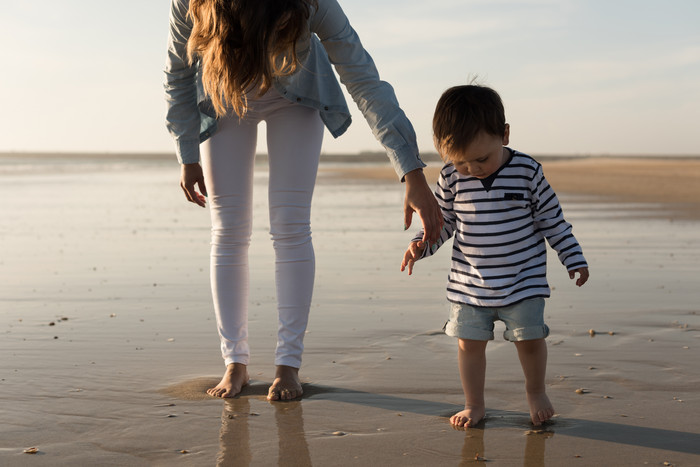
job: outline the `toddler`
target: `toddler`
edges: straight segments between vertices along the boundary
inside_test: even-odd
[[[541,165],[530,156],[509,148],[509,130],[500,96],[491,88],[475,85],[463,85],[448,89],[441,97],[436,107],[433,123],[435,146],[446,164],[441,170],[436,194],[445,222],[441,236],[437,243],[429,245],[424,242],[422,232],[415,236],[404,255],[401,268],[411,274],[416,261],[431,255],[453,235],[452,259],[447,288],[447,298],[451,304],[451,313],[445,328],[446,334],[458,338],[458,356],[460,376],[465,398],[465,409],[451,417],[450,422],[456,426],[474,426],[485,417],[484,389],[486,364],[485,351],[487,342],[493,339],[494,322],[501,319],[505,324],[504,338],[514,343],[524,372],[526,393],[532,422],[537,427],[554,416],[554,409],[545,391],[547,350],[545,340],[550,331],[543,319],[544,298],[551,294],[546,278],[546,239],[579,287],[589,278],[588,266],[570,225],[564,218],[556,195],[544,177]]]

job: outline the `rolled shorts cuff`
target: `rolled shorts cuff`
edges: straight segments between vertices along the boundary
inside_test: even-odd
[[[548,326],[545,324],[540,326],[533,326],[504,331],[503,336],[507,341],[514,342],[522,341],[539,339],[548,337],[550,331]]]
[[[490,331],[475,328],[468,326],[460,326],[459,324],[452,321],[448,321],[445,326],[444,329],[445,334],[451,337],[456,337],[462,339],[466,339],[480,341],[494,340],[494,333]]]

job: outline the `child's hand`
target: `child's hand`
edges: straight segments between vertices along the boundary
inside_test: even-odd
[[[408,274],[411,275],[414,263],[422,256],[426,246],[426,242],[422,241],[413,241],[409,246],[405,253],[401,266],[402,273],[408,266]]]
[[[569,271],[569,275],[570,279],[574,279],[576,274],[579,273],[579,277],[576,281],[576,285],[580,287],[586,283],[589,277],[589,272],[587,267],[583,267],[573,270]]]

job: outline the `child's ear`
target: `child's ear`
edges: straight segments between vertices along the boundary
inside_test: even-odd
[[[509,133],[510,127],[508,123],[505,124],[505,129],[504,133],[503,140],[502,144],[505,146],[509,144]]]

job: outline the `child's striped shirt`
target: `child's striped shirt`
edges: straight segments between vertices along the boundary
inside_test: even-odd
[[[546,239],[568,271],[587,266],[582,250],[572,232],[572,226],[565,220],[556,195],[544,177],[541,165],[530,156],[509,149],[513,157],[492,176],[490,189],[481,179],[462,175],[449,163],[441,171],[436,194],[445,222],[440,240],[431,248],[426,248],[423,257],[430,256],[454,234],[452,263],[447,286],[448,301],[486,307],[502,307],[530,298],[550,296],[550,291],[546,278]],[[422,239],[422,232],[415,237],[413,241]]]

